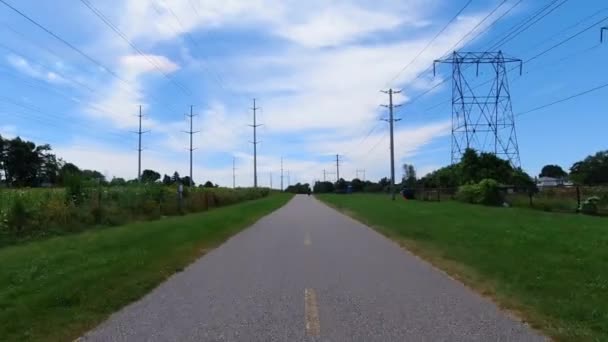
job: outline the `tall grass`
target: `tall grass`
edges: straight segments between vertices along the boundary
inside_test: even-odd
[[[147,184],[118,187],[82,187],[78,186],[63,188],[41,189],[0,189],[0,246],[40,237],[69,233],[96,226],[113,226],[133,221],[158,219],[162,217],[202,211],[217,207],[263,197],[269,194],[269,189],[184,188],[181,201],[176,187],[157,184]]]

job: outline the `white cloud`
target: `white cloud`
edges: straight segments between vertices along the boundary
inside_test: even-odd
[[[158,71],[169,74],[179,69],[178,65],[164,56],[152,55],[127,55],[120,58],[120,63],[126,74],[132,77],[137,77],[142,74],[153,71]]]
[[[136,127],[138,123],[138,107],[142,105],[144,112],[148,109],[141,78],[145,74],[160,71],[169,74],[179,69],[179,66],[174,62],[163,56],[153,55],[126,55],[119,58],[119,69],[123,79],[115,79],[111,81],[110,85],[99,89],[92,101],[86,105],[85,110],[91,117],[99,119],[115,127],[122,129]],[[154,121],[147,119],[146,126],[149,127],[158,125]]]
[[[16,137],[17,135],[17,127],[13,125],[4,125],[0,126],[0,134],[3,138],[7,139],[11,139]]]
[[[371,5],[358,1],[232,0],[204,0],[200,2],[188,0],[129,0],[117,6],[111,2],[96,1],[96,5],[143,51],[152,51],[145,57],[133,54],[130,47],[88,12],[103,30],[93,50],[125,79],[127,84],[114,79],[102,80],[96,88],[96,95],[85,107],[87,113],[101,124],[125,130],[137,127],[137,107],[143,103],[145,114],[149,111],[151,99],[143,77],[149,75],[162,77],[153,64],[169,75],[181,69],[190,71],[202,59],[190,55],[199,56],[208,52],[185,37],[185,33],[214,29],[255,28],[285,39],[281,47],[263,55],[244,56],[238,53],[221,59],[222,65],[235,77],[227,84],[239,84],[238,88],[230,87],[230,91],[253,93],[263,98],[267,139],[273,150],[300,148],[303,156],[314,154],[306,160],[285,159],[285,166],[298,180],[309,181],[318,178],[322,169],[330,169],[332,162],[317,161],[319,155],[349,151],[343,165],[343,177],[355,177],[355,168],[367,168],[367,178],[380,178],[388,173],[388,142],[382,129],[360,144],[361,137],[385,114],[378,105],[387,102],[387,96],[378,91],[387,86],[387,82],[425,46],[433,32],[414,38],[396,39],[402,27],[411,30],[429,24],[430,12],[440,0],[379,0]],[[203,131],[195,136],[196,156],[195,179],[200,182],[209,179],[227,186],[232,182],[230,162],[206,157],[221,152],[239,156],[238,185],[251,185],[250,129],[248,108],[236,111],[233,103],[205,96],[204,101],[210,104],[196,120],[194,129]],[[151,128],[157,142],[144,155],[144,168],[152,168],[165,174],[187,169],[188,135],[180,132],[188,127],[186,121],[161,121],[157,119],[144,122],[144,129]],[[434,86],[439,79],[422,78],[414,81],[414,77],[473,27],[484,14],[476,14],[459,19],[414,63],[394,82],[399,86],[408,86],[405,92],[395,96],[395,103],[406,102],[418,93]],[[92,168],[129,178],[135,177],[135,152],[109,148],[100,143],[84,142],[56,148],[59,155],[86,168]],[[434,139],[449,133],[449,123],[435,122],[419,127],[398,126],[395,137],[397,159],[408,158],[418,153]],[[277,153],[259,156],[259,172],[278,172],[280,161]],[[377,40],[374,44],[361,44],[361,38],[378,38],[387,31],[395,34],[390,41]],[[297,133],[304,142],[298,145],[282,139]],[[167,47],[179,50],[168,58]],[[44,77],[51,80],[59,76],[48,72]],[[332,130],[337,133],[324,136],[314,135]],[[260,173],[260,183],[264,183],[269,175]],[[370,154],[371,144],[379,144]]]
[[[31,77],[38,79],[43,80],[50,83],[61,84],[67,83],[67,81],[61,76],[53,71],[45,70],[42,68],[34,65],[24,58],[10,53],[7,57],[7,62],[19,71]]]
[[[316,11],[301,23],[283,23],[277,31],[279,35],[289,39],[301,45],[308,47],[316,47],[333,46],[351,42],[354,40],[378,31],[386,30],[395,28],[405,22],[406,18],[398,13],[386,13],[366,10],[356,6],[343,4],[343,5],[328,6]]]
[[[379,104],[388,103],[388,97],[378,90],[386,88],[388,81],[428,43],[428,36],[416,39],[375,45],[354,45],[333,49],[321,49],[312,51],[293,48],[280,56],[258,57],[244,63],[243,69],[247,70],[256,64],[266,74],[263,89],[272,92],[269,86],[276,85],[275,91],[279,92],[289,88],[292,92],[286,95],[270,95],[266,100],[267,123],[272,131],[303,131],[313,129],[333,129],[343,131],[357,130],[361,127],[368,127],[376,121],[380,112]],[[461,20],[449,28],[442,37],[402,74],[397,83],[401,85],[407,85],[414,80],[416,75],[431,66],[434,58],[442,54],[476,24],[476,20]],[[425,90],[434,86],[437,80],[423,78],[415,81],[413,90]],[[258,81],[256,77],[250,83],[242,82],[243,89],[257,90]],[[405,102],[411,97],[406,91],[394,98],[395,103]],[[271,73],[274,66],[287,71],[279,73]]]

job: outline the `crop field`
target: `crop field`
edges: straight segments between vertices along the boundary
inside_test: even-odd
[[[184,188],[183,196],[178,196],[177,187],[157,184],[146,184],[109,187],[105,186],[95,187],[70,188],[0,189],[0,246],[51,235],[57,235],[80,231],[86,228],[101,226],[114,226],[134,221],[158,219],[162,217],[204,211],[211,208],[263,197],[270,193],[269,189]]]

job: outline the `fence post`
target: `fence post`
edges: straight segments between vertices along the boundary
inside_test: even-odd
[[[528,191],[529,199],[529,203],[530,207],[531,207],[535,206],[533,204],[533,192],[534,192],[532,188],[529,188]]]
[[[183,185],[180,183],[177,188],[178,194],[178,203],[179,213],[180,215],[183,214]]]
[[[581,205],[581,203],[580,188],[577,184],[576,189],[577,201],[577,205],[576,212],[579,212]]]

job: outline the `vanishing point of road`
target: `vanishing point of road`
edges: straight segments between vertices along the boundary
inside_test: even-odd
[[[542,341],[546,339],[498,309],[494,304],[409,253],[369,228],[333,210],[312,197],[296,196],[287,205],[256,223],[175,275],[140,300],[122,309],[81,339],[85,341],[410,341]]]

